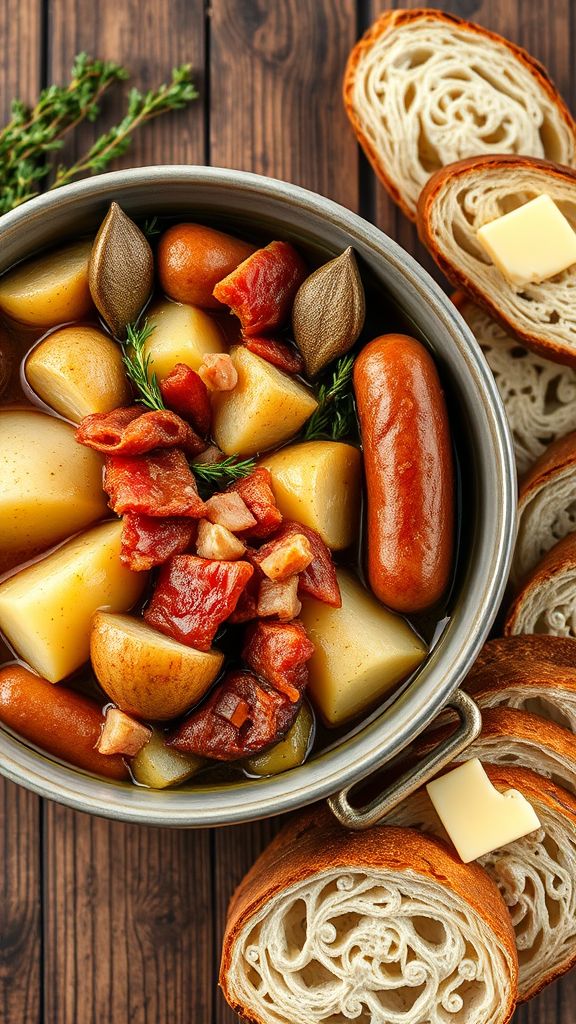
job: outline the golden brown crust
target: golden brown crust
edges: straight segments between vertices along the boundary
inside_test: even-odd
[[[354,78],[361,59],[379,37],[387,31],[424,18],[432,18],[436,21],[454,25],[505,46],[524,66],[557,107],[559,112],[572,134],[576,136],[576,122],[550,77],[545,67],[521,47],[493,31],[449,13],[427,8],[392,10],[382,14],[355,45],[348,58],[343,81],[343,96],[344,106],[357,138],[374,171],[392,198],[400,207],[409,219],[413,221],[417,219],[403,198],[398,188],[390,178],[381,162],[377,151],[363,130],[353,102]]]
[[[530,573],[512,602],[506,616],[503,630],[504,636],[514,635],[518,617],[529,593],[539,588],[567,570],[576,568],[576,534],[569,534],[552,547]]]
[[[474,157],[453,163],[436,172],[425,185],[419,197],[417,215],[417,225],[419,236],[446,277],[457,289],[461,289],[475,302],[482,307],[510,333],[521,341],[530,349],[545,358],[568,365],[576,365],[576,352],[567,352],[567,346],[536,337],[520,329],[504,315],[487,294],[474,283],[458,266],[447,260],[439,250],[436,240],[430,230],[430,214],[437,197],[443,190],[446,182],[453,182],[473,171],[530,168],[576,186],[576,169],[536,158],[513,155],[489,155]]]
[[[524,476],[520,484],[518,502],[521,509],[531,498],[533,494],[547,484],[552,477],[570,467],[576,467],[576,430],[552,442]]]
[[[250,1015],[246,1008],[236,1002],[227,983],[234,944],[247,920],[278,894],[312,876],[332,868],[411,870],[446,887],[472,906],[491,928],[503,949],[512,982],[508,989],[508,1005],[502,1008],[501,1024],[507,1024],[514,1011],[518,972],[515,938],[506,907],[496,886],[482,869],[473,864],[464,865],[447,844],[412,830],[381,826],[364,832],[351,833],[340,827],[325,807],[310,810],[287,825],[261,855],[239,885],[231,900],[225,932],[219,981],[225,997],[234,1010],[250,1024],[266,1024],[261,1019]]]
[[[527,687],[531,690],[555,689],[570,694],[576,694],[576,670],[567,669],[564,674],[559,672],[559,667],[543,662],[534,661],[523,663],[506,663],[494,664],[470,674],[466,680],[465,689],[482,703],[482,699],[496,693],[503,693],[511,688]]]
[[[482,649],[472,669],[472,673],[483,670],[494,663],[498,664],[509,659],[516,663],[525,663],[529,666],[533,661],[544,662],[553,665],[576,669],[576,639],[546,635],[533,635],[521,634],[513,636],[495,638],[487,642]]]

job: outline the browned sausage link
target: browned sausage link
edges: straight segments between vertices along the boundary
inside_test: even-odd
[[[362,350],[354,365],[354,385],[363,445],[367,493],[367,545],[369,582],[376,596],[389,607],[403,613],[418,612],[436,603],[446,591],[452,566],[454,534],[454,473],[448,417],[440,382],[433,360],[423,345],[409,336],[390,334],[375,339]]]
[[[302,702],[293,703],[248,671],[229,672],[199,710],[192,713],[182,724],[167,743],[180,751],[223,761],[233,760],[258,753],[283,737],[292,724]]]
[[[0,721],[28,740],[49,753],[87,771],[115,779],[125,779],[129,777],[128,769],[119,755],[102,755],[94,748],[99,739],[104,718],[97,702],[66,687],[53,685],[20,666],[12,665],[0,669]]]

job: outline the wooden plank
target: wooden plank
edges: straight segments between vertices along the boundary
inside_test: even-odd
[[[41,1006],[41,801],[32,794],[0,778],[0,923],[0,1020],[5,1024],[35,1023],[40,1020]],[[41,88],[42,62],[42,42],[40,4],[35,0],[5,0],[0,25],[0,112],[3,125],[9,119],[11,100],[17,96],[32,104]]]

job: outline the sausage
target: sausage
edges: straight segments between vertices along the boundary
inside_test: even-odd
[[[435,604],[446,592],[452,568],[454,535],[454,472],[448,415],[438,375],[433,360],[424,346],[410,336],[391,334],[376,338],[361,350],[354,367],[354,386],[363,447],[367,496],[367,557],[369,582],[374,593],[385,605],[401,613],[420,612]]]
[[[104,718],[97,702],[64,686],[56,686],[18,665],[10,665],[0,669],[0,721],[28,740],[49,753],[87,771],[118,780],[129,779],[128,769],[120,755],[102,755],[95,748],[100,738]]]

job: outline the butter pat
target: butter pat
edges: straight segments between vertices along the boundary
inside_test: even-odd
[[[576,262],[576,232],[548,194],[543,194],[509,213],[482,226],[477,232],[477,239],[500,271],[511,283],[522,286],[531,283],[539,283],[555,276]]]
[[[479,760],[474,758],[427,785],[427,790],[437,814],[463,862],[468,863],[527,835],[540,827],[540,822],[532,806],[521,793],[512,789],[502,793],[498,792],[491,783]]]

